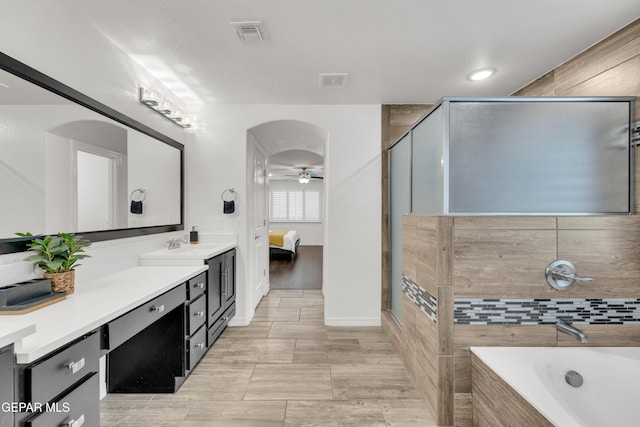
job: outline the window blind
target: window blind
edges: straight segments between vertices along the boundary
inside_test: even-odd
[[[279,190],[277,191],[270,191],[270,221],[276,221],[299,222],[310,221],[321,221],[321,213],[320,192],[312,190]]]

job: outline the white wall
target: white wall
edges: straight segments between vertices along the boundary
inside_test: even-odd
[[[246,152],[247,130],[265,122],[288,119],[305,121],[327,129],[329,133],[325,163],[325,250],[324,265],[325,323],[336,325],[376,325],[380,323],[381,244],[380,239],[380,197],[380,105],[319,105],[315,106],[287,105],[216,105],[206,110],[204,118],[208,127],[199,130],[197,138],[187,152],[188,223],[200,225],[204,231],[235,231],[239,232],[238,279],[247,289],[245,297],[247,301],[254,300],[250,276],[245,273],[248,269],[245,253],[253,236],[247,233],[246,186]],[[236,216],[225,218],[221,213],[222,207],[219,195],[233,185],[239,192]],[[243,313],[238,309],[237,320],[249,320],[251,307],[245,307]]]
[[[298,231],[301,241],[300,245],[313,246],[322,246],[324,243],[324,220],[317,222],[270,222],[270,229],[289,229]],[[306,189],[319,191],[321,195],[321,208],[324,204],[324,186],[322,181],[317,180],[313,180],[307,184],[301,184],[295,180],[290,181],[282,180],[271,180],[269,183],[269,191],[276,190],[301,190]]]
[[[246,274],[246,251],[248,247],[246,200],[246,149],[247,129],[269,121],[286,119],[301,120],[320,126],[330,131],[326,158],[325,250],[324,265],[325,317],[326,324],[380,324],[380,318],[380,126],[380,105],[305,106],[297,105],[213,105],[198,113],[198,130],[185,131],[137,102],[137,89],[139,85],[163,88],[161,84],[74,12],[63,2],[20,2],[0,0],[0,51],[25,63],[186,145],[186,226],[198,225],[202,231],[237,231],[239,235],[238,260],[238,281],[252,293]],[[80,278],[132,266],[137,252],[147,241],[134,239],[126,251],[119,251],[117,242],[96,246],[91,259],[78,271]],[[238,190],[237,214],[223,216],[220,194],[230,186]],[[239,319],[248,314],[242,306],[238,311]],[[160,244],[160,238],[155,238],[153,245]],[[0,261],[16,258],[8,255]]]

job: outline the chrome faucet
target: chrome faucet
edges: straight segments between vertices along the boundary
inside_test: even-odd
[[[562,319],[558,319],[556,325],[556,329],[561,332],[576,338],[579,342],[584,343],[588,343],[588,338],[585,332],[573,326]]]
[[[169,250],[176,249],[180,248],[182,243],[187,244],[188,242],[184,239],[171,239],[167,241]]]

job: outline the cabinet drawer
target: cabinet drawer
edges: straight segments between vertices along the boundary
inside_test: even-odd
[[[233,303],[220,317],[213,325],[212,327],[208,329],[208,338],[207,342],[208,348],[212,346],[222,333],[228,324],[230,319],[235,315],[235,303]]]
[[[196,366],[198,362],[204,355],[208,349],[206,344],[207,336],[207,331],[206,327],[201,327],[199,331],[187,340],[188,344],[188,357],[189,363],[188,370],[192,370]]]
[[[205,323],[206,319],[206,298],[202,296],[195,301],[194,301],[187,307],[188,329],[188,335],[193,335],[201,325]]]
[[[201,274],[191,279],[187,283],[187,299],[193,301],[205,292],[207,279],[206,276],[206,272]]]
[[[100,420],[99,375],[94,373],[79,385],[68,393],[59,398],[47,408],[43,405],[43,412],[31,418],[25,425],[32,427],[82,427],[99,426]]]
[[[108,349],[112,350],[134,336],[141,331],[177,307],[184,303],[185,299],[185,284],[182,284],[112,321],[107,324],[108,337],[107,342]]]
[[[96,332],[69,346],[47,358],[28,367],[25,372],[26,376],[27,395],[31,402],[38,402],[43,403],[47,402],[84,377],[91,372],[97,372],[99,368],[99,336]]]

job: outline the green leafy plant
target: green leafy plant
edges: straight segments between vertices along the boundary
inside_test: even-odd
[[[36,253],[24,259],[27,261],[33,261],[39,268],[48,273],[57,273],[70,271],[79,266],[78,261],[91,256],[84,253],[84,248],[90,246],[91,242],[71,233],[58,233],[57,235],[51,236],[47,235],[41,237],[35,236],[28,245],[29,250]],[[34,237],[30,232],[25,233],[15,233],[21,237]]]

